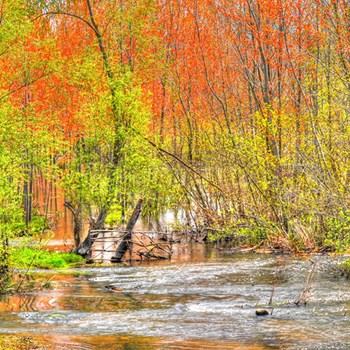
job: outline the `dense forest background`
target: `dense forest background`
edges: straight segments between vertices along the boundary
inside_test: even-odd
[[[249,238],[249,243],[254,244],[264,241],[274,246],[296,249],[345,249],[350,243],[349,181],[350,173],[350,3],[343,0],[111,0],[49,1],[0,0],[0,209],[1,259],[6,260],[10,240],[15,237],[41,235],[50,225],[50,185],[63,187],[67,208],[72,212],[75,226],[74,235],[76,246],[81,243],[82,224],[87,221],[92,229],[121,224],[139,197],[144,198],[144,217],[156,219],[168,209],[183,212],[189,225],[198,230],[208,227],[219,230],[220,235],[238,234]]]

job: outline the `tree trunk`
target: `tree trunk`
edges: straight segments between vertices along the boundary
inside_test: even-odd
[[[105,221],[107,217],[108,213],[107,209],[102,209],[99,214],[96,220],[90,220],[90,230],[103,230],[105,227]]]
[[[94,220],[90,221],[90,225],[89,232],[87,236],[84,241],[79,244],[76,249],[77,253],[78,254],[84,257],[85,257],[89,254],[93,242],[92,238],[93,238],[90,233],[91,230],[103,230],[105,226],[104,226],[106,218],[108,213],[107,210],[103,209],[100,213],[98,217],[95,222]]]
[[[129,242],[131,241],[132,237],[132,232],[134,227],[141,212],[143,199],[139,199],[139,200],[134,210],[132,215],[129,220],[126,228],[126,232],[121,243],[119,245],[114,256],[111,258],[111,262],[121,262],[122,259],[129,247]]]
[[[78,254],[84,257],[87,257],[91,249],[92,243],[92,238],[90,232],[89,232],[87,236],[83,242],[81,243],[77,249],[77,254]]]
[[[77,207],[75,207],[69,202],[64,202],[64,206],[68,209],[69,209],[73,216],[73,220],[74,238],[75,249],[76,249],[80,246],[82,233],[83,228],[82,215],[82,205],[78,203]]]

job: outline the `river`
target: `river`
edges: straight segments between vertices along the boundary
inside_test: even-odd
[[[206,248],[202,244],[182,252],[177,252],[172,261],[143,263],[126,266],[95,267],[60,271],[36,271],[35,274],[51,279],[52,288],[21,295],[3,296],[0,302],[0,333],[5,337],[17,337],[37,345],[27,348],[40,349],[122,349],[129,350],[164,349],[350,349],[349,327],[350,323],[350,282],[344,278],[335,277],[331,268],[334,264],[331,257],[323,256],[314,256],[306,258],[283,255],[235,253],[229,251]],[[303,289],[315,263],[316,265],[306,298],[307,304],[299,306],[294,304]],[[270,315],[263,317],[256,316],[255,312],[259,307],[269,311]],[[106,290],[107,285],[114,285],[118,291]]]

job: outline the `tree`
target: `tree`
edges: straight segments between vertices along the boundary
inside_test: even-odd
[[[123,176],[123,166],[126,153],[138,133],[142,133],[147,121],[147,109],[144,105],[144,95],[138,78],[142,73],[142,62],[138,62],[138,57],[145,44],[141,31],[146,30],[152,14],[152,7],[150,1],[96,3],[87,0],[83,2],[72,2],[65,4],[53,2],[42,8],[42,14],[36,16],[37,20],[42,19],[55,22],[53,30],[58,44],[67,38],[70,44],[69,50],[62,44],[62,55],[67,55],[67,60],[80,60],[80,65],[71,67],[69,82],[81,103],[74,111],[74,118],[79,120],[79,125],[71,139],[72,145],[70,150],[65,154],[66,160],[63,167],[63,185],[66,190],[67,200],[66,205],[72,212],[75,219],[75,241],[78,246],[81,242],[82,212],[87,214],[91,229],[103,228],[108,214],[113,204],[118,202],[123,203],[117,186]],[[85,48],[80,47],[82,42],[86,44]]]

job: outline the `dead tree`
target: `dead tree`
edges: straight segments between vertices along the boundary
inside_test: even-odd
[[[130,243],[132,238],[132,232],[134,227],[141,212],[142,208],[142,204],[143,200],[141,199],[140,198],[135,208],[131,217],[130,218],[126,227],[126,231],[122,240],[122,241],[117,248],[115,255],[111,258],[111,262],[118,263],[116,262],[121,262],[122,259],[125,254],[129,248]]]

